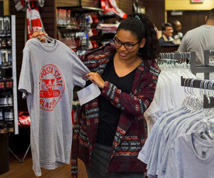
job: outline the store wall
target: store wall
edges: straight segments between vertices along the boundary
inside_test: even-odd
[[[214,0],[204,0],[204,2],[202,3],[191,3],[190,0],[165,0],[165,9],[166,11],[171,10],[211,10],[209,9],[214,8]]]
[[[210,11],[204,11],[199,10],[201,11],[182,11],[182,15],[180,16],[175,16],[171,14],[173,12],[171,11],[167,11],[167,16],[168,22],[172,22],[174,20],[179,20],[181,22],[182,26],[182,31],[184,35],[187,31],[188,31],[192,29],[202,25],[205,24],[205,17],[208,13]]]
[[[160,31],[162,23],[165,21],[165,0],[145,0],[144,5],[145,5],[145,9],[146,15],[147,13],[150,17],[152,21]]]
[[[135,2],[135,0],[116,0],[117,6],[123,11],[128,14],[131,14],[133,9],[132,7],[133,2]],[[78,6],[79,4],[79,0],[60,0],[56,0],[56,5],[57,7],[68,6]],[[80,0],[81,1],[81,5],[84,6],[91,7],[95,7],[99,8],[101,7],[100,4],[100,0]],[[139,0],[141,1],[143,0]]]
[[[56,3],[57,7],[64,6],[79,6],[80,4],[79,5],[79,0],[56,0]],[[81,0],[81,4],[82,6],[95,7],[99,7],[99,2],[101,1],[97,0]]]
[[[79,1],[77,0],[56,0],[56,6],[58,7],[62,6],[60,7],[69,6],[78,6],[79,5]]]
[[[166,20],[166,21],[171,22],[174,20],[179,20],[182,24],[183,28],[182,31],[184,34],[188,31],[199,26],[204,24],[205,22],[205,17],[208,13],[210,9],[214,8],[214,0],[204,0],[204,2],[202,3],[191,3],[190,0],[165,0]],[[181,15],[173,15],[174,10],[176,12],[181,11],[179,12],[183,14]]]
[[[133,12],[133,1],[129,0],[118,0],[117,3],[118,7],[123,11],[128,14],[134,13]]]

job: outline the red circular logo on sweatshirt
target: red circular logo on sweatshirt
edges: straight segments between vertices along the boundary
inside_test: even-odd
[[[53,111],[55,107],[59,101],[64,92],[65,88],[65,83],[63,75],[59,69],[59,68],[52,64],[48,64],[44,66],[43,66],[40,71],[39,92],[40,90],[40,107],[42,110],[49,111]]]

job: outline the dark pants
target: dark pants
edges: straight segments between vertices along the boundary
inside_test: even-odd
[[[95,147],[92,154],[92,163],[91,167],[86,166],[88,177],[89,178],[145,178],[145,173],[125,172],[108,173],[107,171],[107,167],[110,157],[111,149],[112,148],[101,145],[100,145],[96,143]]]

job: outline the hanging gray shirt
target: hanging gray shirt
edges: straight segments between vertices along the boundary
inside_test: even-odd
[[[33,165],[33,169],[36,176],[41,176],[41,167],[47,169],[54,169],[63,164],[70,164],[70,157],[72,141],[72,121],[71,114],[72,110],[73,92],[74,86],[84,87],[86,83],[82,76],[89,72],[88,68],[87,68],[72,50],[63,43],[55,39],[52,43],[41,43],[38,39],[34,39],[28,40],[23,51],[23,59],[19,84],[19,90],[23,92],[23,97],[26,97],[28,109],[31,120],[31,146]]]

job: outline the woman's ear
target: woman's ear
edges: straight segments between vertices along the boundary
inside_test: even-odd
[[[146,38],[143,38],[140,43],[140,48],[143,48],[146,42]]]

